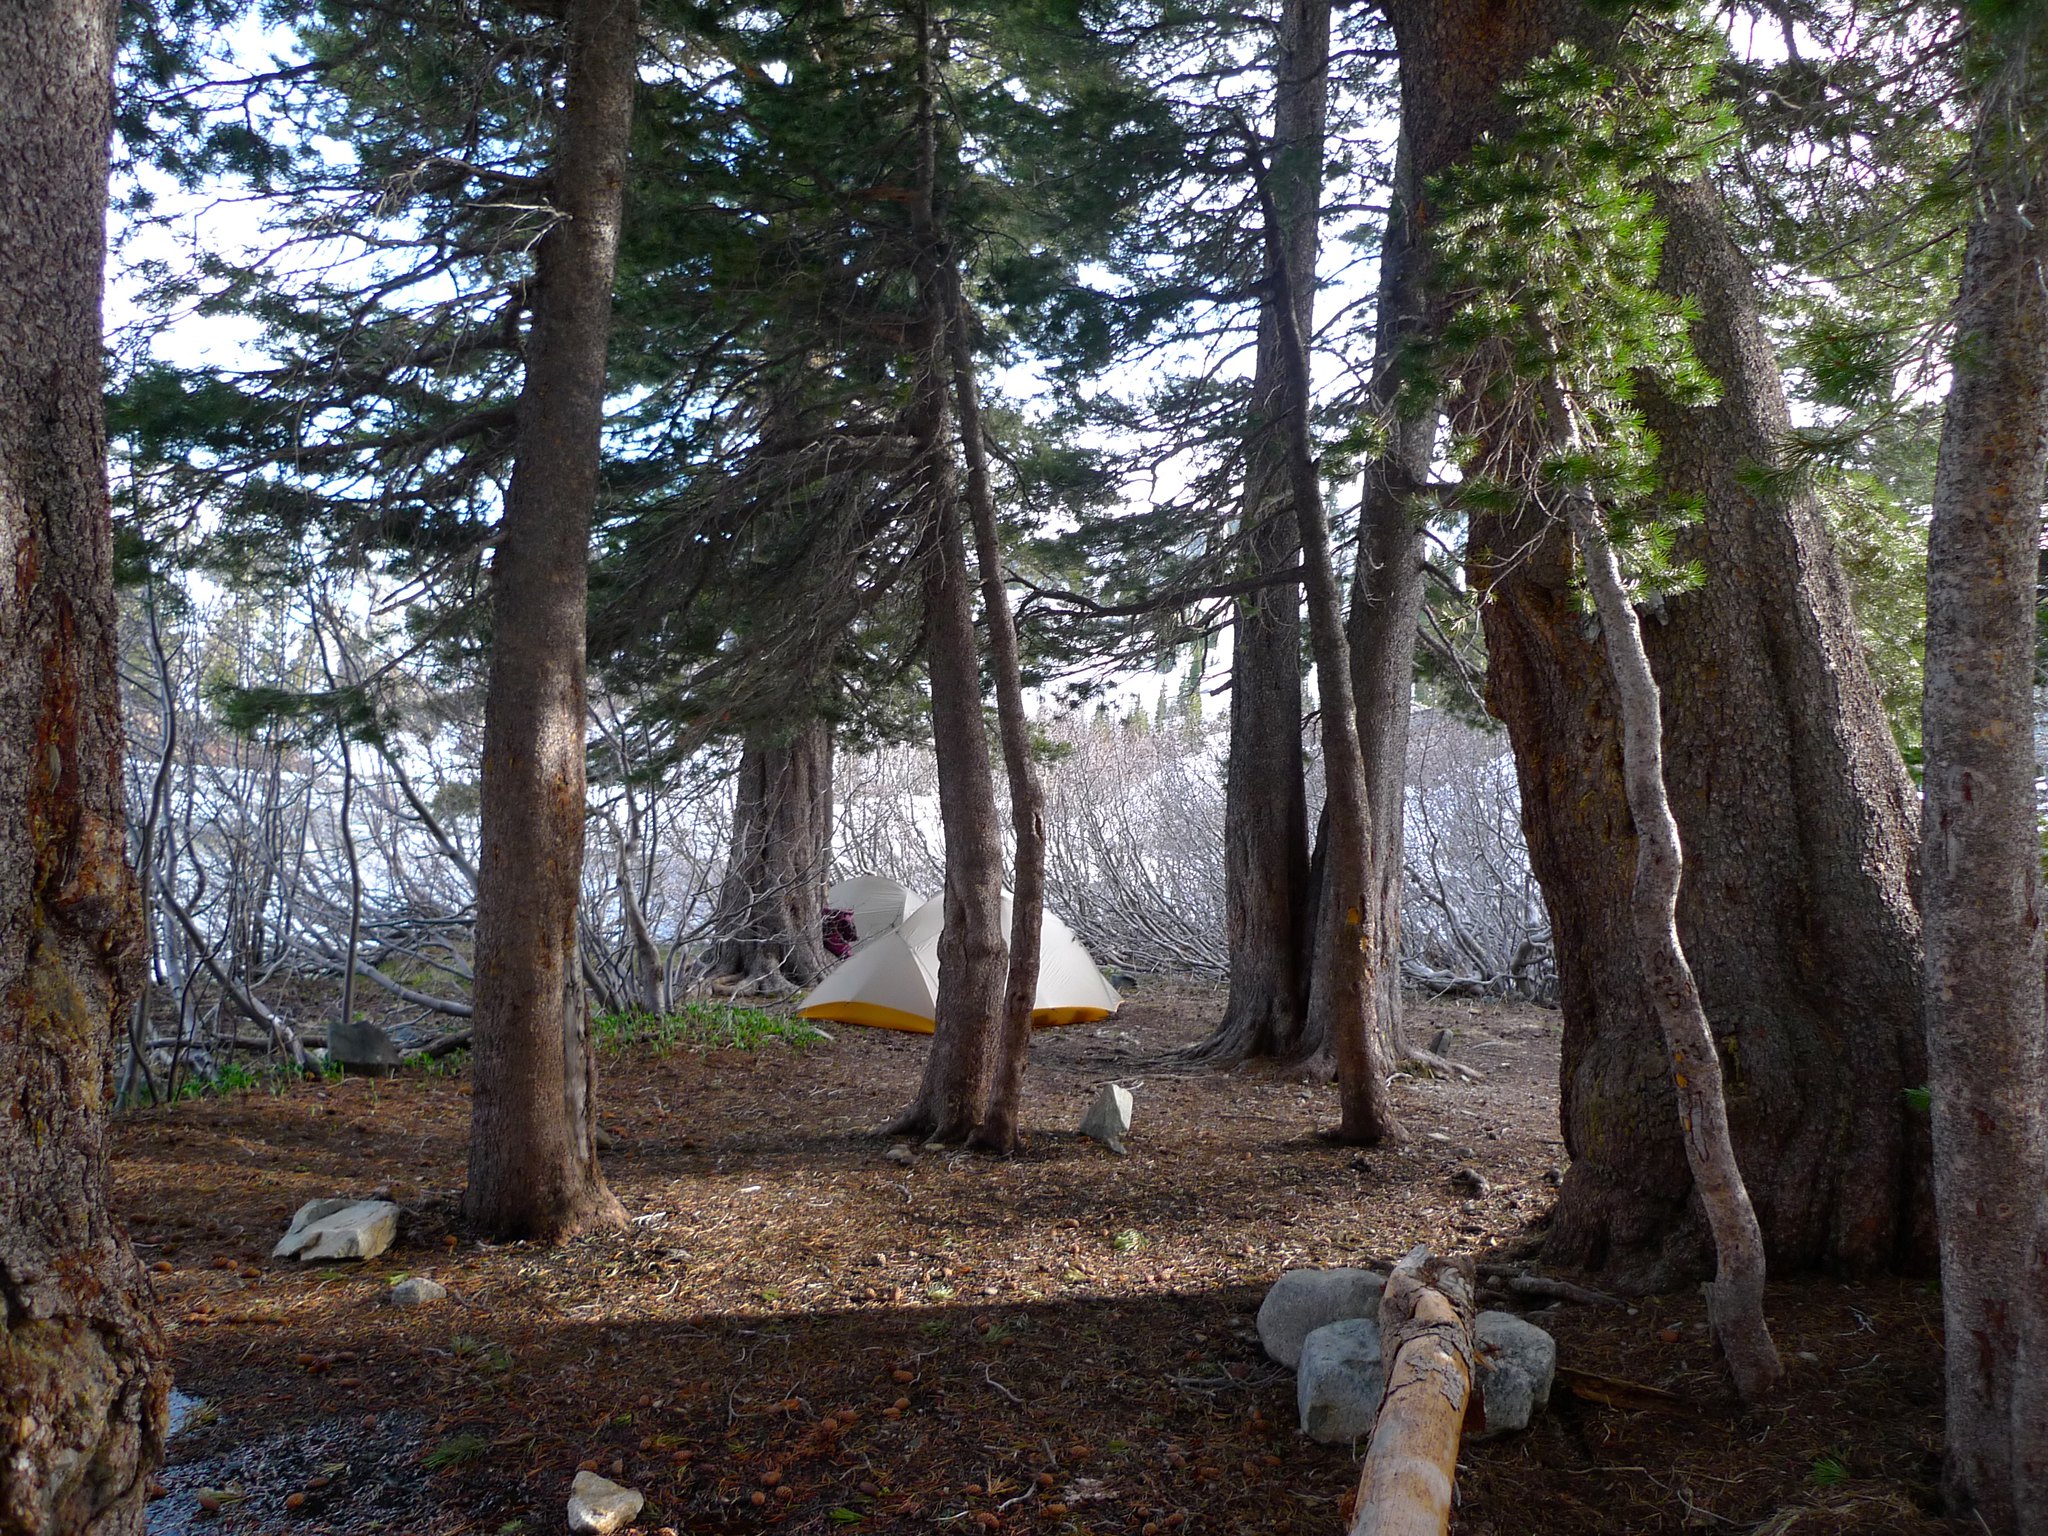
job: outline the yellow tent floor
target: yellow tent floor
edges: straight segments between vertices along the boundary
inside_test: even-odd
[[[797,1009],[797,1017],[821,1022],[828,1021],[931,1035],[935,1028],[933,1019],[877,1005],[848,1000]],[[1108,1010],[1090,1007],[1035,1010],[1032,1016],[1034,1027],[1042,1028],[1097,1021],[1111,1017]]]

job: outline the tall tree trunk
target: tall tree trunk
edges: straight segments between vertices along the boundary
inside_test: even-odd
[[[833,782],[833,743],[829,725],[815,718],[786,734],[762,728],[744,740],[736,784],[731,849],[713,923],[718,938],[707,964],[713,974],[745,976],[760,991],[784,991],[813,984],[829,966],[822,939],[822,895],[828,868]]]
[[[926,647],[945,859],[943,927],[939,943],[935,1033],[915,1101],[889,1129],[942,1141],[964,1140],[986,1117],[1004,999],[1006,954],[1001,923],[1002,853],[985,723],[968,574],[941,374],[926,389],[935,399],[922,412],[938,419],[918,435],[935,446],[927,461],[922,495],[931,523],[924,588]]]
[[[1309,989],[1303,927],[1312,892],[1302,740],[1302,624],[1299,591],[1292,583],[1268,586],[1239,600],[1233,638],[1229,755],[1225,787],[1225,890],[1230,986],[1223,1019],[1193,1055],[1225,1063],[1255,1057],[1295,1058],[1315,1053],[1304,1032]],[[1268,179],[1289,268],[1303,276],[1293,295],[1294,321],[1304,339],[1311,336],[1328,97],[1329,0],[1281,0],[1275,80],[1275,121]],[[1299,560],[1299,528],[1289,505],[1288,417],[1291,409],[1278,296],[1269,292],[1261,304],[1242,512],[1247,576],[1285,570]]]
[[[101,308],[115,13],[109,4],[45,0],[0,6],[0,229],[0,544],[10,573],[8,600],[0,604],[0,1076],[7,1083],[8,1111],[0,1117],[0,1530],[6,1536],[126,1536],[143,1531],[147,1481],[162,1455],[169,1379],[144,1277],[106,1202],[106,1130],[115,1040],[134,991],[142,937],[137,887],[126,861],[116,623],[102,397]]]
[[[1932,1127],[1946,1341],[1947,1491],[1952,1512],[1999,1536],[2040,1530],[2048,1518],[2048,1040],[2044,1015],[2039,826],[2034,802],[2033,709],[2037,577],[2048,454],[2048,223],[2041,218],[2048,83],[2042,23],[2012,22],[2010,39],[1986,20],[1975,39],[1984,53],[2002,49],[1979,96],[1972,167],[1978,202],[1966,250],[1929,538],[1924,730],[1923,888]]]
[[[1350,657],[1309,415],[1312,388],[1307,332],[1299,317],[1314,306],[1296,301],[1301,288],[1313,283],[1292,266],[1270,178],[1261,180],[1267,236],[1267,280],[1279,298],[1280,344],[1291,410],[1286,425],[1288,488],[1299,532],[1305,592],[1322,710],[1328,849],[1325,901],[1320,904],[1311,978],[1312,995],[1319,1000],[1336,1063],[1340,1104],[1339,1140],[1374,1145],[1399,1135],[1388,1100],[1384,1064],[1373,1027],[1377,900],[1370,873],[1373,817],[1359,742]]]
[[[1037,991],[1045,882],[1044,796],[1031,752],[1029,724],[1024,705],[1017,632],[1003,574],[1002,553],[975,369],[969,316],[956,263],[948,261],[943,276],[954,387],[967,472],[967,488],[996,695],[1000,738],[1011,802],[1014,845],[1012,917],[997,1059],[987,1111],[972,1139],[976,1146],[1003,1154],[1016,1149],[1023,1087],[1033,1032],[1032,1014]]]
[[[597,493],[611,301],[638,57],[636,0],[571,0],[566,12],[567,80],[550,191],[559,216],[538,245],[515,463],[492,569],[493,641],[486,697],[475,970],[475,1084],[464,1212],[475,1225],[496,1235],[555,1238],[624,1219],[597,1166],[595,1145],[595,1071],[577,935],[585,823],[585,636],[589,525]]]
[[[1707,1017],[1677,929],[1677,905],[1686,863],[1665,787],[1659,690],[1643,642],[1641,623],[1630,601],[1591,488],[1580,486],[1565,491],[1568,525],[1576,538],[1601,626],[1601,639],[1615,687],[1626,803],[1637,837],[1631,914],[1637,957],[1666,1042],[1686,1159],[1713,1237],[1717,1275],[1708,1290],[1708,1314],[1741,1396],[1752,1404],[1770,1395],[1783,1380],[1783,1368],[1762,1314],[1766,1268],[1761,1231],[1736,1160],[1728,1123],[1723,1074]],[[1553,381],[1548,390],[1553,428],[1562,430],[1565,453],[1581,451],[1573,404]]]
[[[1911,792],[1854,630],[1845,584],[1817,504],[1776,467],[1789,424],[1775,359],[1757,314],[1751,277],[1708,187],[1667,187],[1664,285],[1698,305],[1692,343],[1724,391],[1717,405],[1689,410],[1643,401],[1662,445],[1661,478],[1674,493],[1702,498],[1705,524],[1685,553],[1704,562],[1702,589],[1670,601],[1644,638],[1662,693],[1667,786],[1692,873],[1679,900],[1679,927],[1724,1064],[1734,1140],[1774,1269],[1881,1266],[1921,1257],[1928,1241],[1923,1153],[1907,1120],[1905,1089],[1921,1081]],[[1572,593],[1569,539],[1533,508],[1474,517],[1468,559],[1484,601],[1491,708],[1509,725],[1533,864],[1550,910],[1563,994],[1563,1129],[1573,1158],[1550,1239],[1552,1254],[1630,1287],[1664,1288],[1700,1272],[1711,1250],[1669,1100],[1668,1061],[1631,933],[1635,838],[1625,798],[1614,684]],[[1414,125],[1418,177],[1439,175],[1499,118],[1499,89],[1567,35],[1598,45],[1614,23],[1581,4],[1393,3],[1403,65],[1404,119]]]
[[[938,131],[936,101],[936,45],[928,3],[915,16],[919,91],[917,197],[912,210],[922,317],[920,372],[910,422],[920,455],[916,498],[927,520],[924,587],[925,635],[945,864],[934,1038],[915,1101],[888,1128],[944,1141],[964,1141],[986,1117],[1004,997],[1006,953],[1001,922],[1002,854],[990,755],[983,718],[980,664],[962,526],[950,396],[951,359],[946,294],[948,252],[943,248],[935,200]]]
[[[1439,402],[1411,400],[1402,390],[1401,354],[1427,333],[1426,288],[1415,210],[1413,155],[1402,132],[1381,252],[1373,404],[1383,419],[1387,446],[1366,468],[1360,508],[1360,543],[1348,620],[1357,730],[1372,816],[1368,878],[1376,908],[1373,1025],[1376,1047],[1390,1063],[1404,1055],[1400,956],[1406,774],[1416,637],[1423,597],[1422,519],[1413,501],[1428,481],[1440,414]],[[1330,1040],[1329,1023],[1318,998],[1312,997],[1308,1031],[1313,1040]],[[1323,856],[1321,902],[1330,902],[1327,855]]]

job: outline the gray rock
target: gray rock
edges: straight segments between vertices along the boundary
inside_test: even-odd
[[[1311,1331],[1300,1348],[1297,1382],[1297,1404],[1302,1432],[1321,1444],[1346,1444],[1371,1434],[1385,1385],[1378,1324],[1370,1318],[1358,1317],[1330,1323]]]
[[[426,1277],[411,1277],[395,1283],[384,1293],[384,1300],[388,1305],[401,1308],[416,1308],[434,1304],[447,1299],[447,1288]]]
[[[327,1033],[328,1056],[349,1072],[372,1075],[385,1075],[400,1065],[403,1054],[393,1037],[380,1026],[362,1021],[337,1021],[329,1026]]]
[[[1132,1123],[1134,1099],[1130,1091],[1116,1084],[1105,1084],[1087,1112],[1079,1128],[1080,1134],[1095,1139],[1119,1154],[1125,1151],[1122,1142]]]
[[[905,1167],[913,1166],[915,1162],[915,1154],[908,1146],[898,1143],[890,1147],[885,1154],[887,1160]]]
[[[1462,1166],[1453,1171],[1450,1177],[1450,1183],[1477,1197],[1483,1197],[1489,1193],[1491,1188],[1489,1182],[1479,1170],[1468,1166]]]
[[[1556,1342],[1546,1331],[1512,1314],[1489,1310],[1476,1316],[1474,1330],[1477,1382],[1484,1412],[1484,1429],[1475,1439],[1485,1438],[1526,1428],[1534,1414],[1548,1403],[1556,1365]]]
[[[1291,1368],[1299,1364],[1305,1339],[1316,1330],[1336,1321],[1359,1318],[1376,1319],[1386,1279],[1375,1271],[1352,1268],[1320,1269],[1285,1271],[1268,1291],[1256,1317],[1260,1341],[1271,1359]]]
[[[588,1471],[579,1471],[574,1478],[567,1508],[569,1530],[579,1536],[610,1536],[626,1527],[641,1511],[645,1498],[637,1490],[619,1485]]]
[[[290,1227],[273,1250],[273,1257],[297,1256],[304,1261],[374,1258],[388,1249],[395,1237],[400,1208],[390,1201],[349,1201],[342,1198],[310,1201],[296,1214]]]

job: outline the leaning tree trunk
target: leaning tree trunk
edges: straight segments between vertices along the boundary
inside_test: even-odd
[[[2037,208],[2048,177],[2040,161],[2048,69],[2022,25],[2011,54],[1980,94],[1972,170],[1978,201],[1965,255],[1929,542],[1924,728],[1923,890],[1932,1127],[1946,1341],[1946,1490],[1952,1513],[1998,1536],[2041,1530],[2048,1519],[2048,1059],[2048,1019],[2044,1019],[2039,832],[2033,778],[2036,587],[2048,453],[2048,225]],[[2001,41],[1987,22],[1977,42]]]
[[[918,133],[917,197],[912,207],[921,306],[920,369],[910,423],[920,456],[914,493],[928,528],[924,551],[925,639],[945,862],[934,1037],[916,1098],[888,1129],[944,1141],[964,1141],[986,1117],[1004,996],[1006,953],[1001,922],[1002,852],[990,755],[983,717],[980,664],[962,526],[950,398],[951,368],[945,262],[935,204],[938,133],[931,9],[927,3],[917,11]]]
[[[126,1536],[143,1531],[146,1488],[163,1450],[169,1382],[146,1283],[106,1201],[106,1138],[115,1038],[134,992],[141,937],[137,884],[126,864],[112,544],[105,462],[100,320],[115,15],[112,6],[64,0],[0,7],[0,326],[0,544],[11,576],[0,612],[0,1077],[8,1086],[0,1121],[0,1525],[3,1536]]]
[[[491,571],[493,635],[485,708],[475,972],[474,1087],[465,1214],[493,1235],[553,1238],[624,1220],[595,1160],[595,1073],[578,940],[585,816],[585,635],[589,527],[598,487],[611,296],[637,68],[637,0],[572,0],[566,11],[567,84],[551,188],[560,215],[537,247],[515,463]]]
[[[1300,1058],[1317,1051],[1304,1032],[1309,987],[1303,930],[1312,894],[1302,740],[1302,618],[1297,584],[1285,581],[1239,598],[1233,640],[1229,753],[1225,784],[1225,895],[1230,987],[1222,1021],[1191,1054],[1224,1064],[1252,1057]],[[1301,336],[1311,336],[1323,174],[1322,153],[1328,102],[1329,0],[1282,0],[1275,74],[1275,123],[1269,177],[1290,269],[1305,275],[1292,301]],[[1291,407],[1277,297],[1269,292],[1261,301],[1242,510],[1246,575],[1259,576],[1289,569],[1300,559],[1299,530],[1289,504],[1287,422]]]
[[[1039,979],[1045,878],[1044,796],[1033,758],[1023,694],[1016,625],[1007,594],[967,308],[957,266],[949,261],[942,275],[953,378],[967,477],[967,488],[996,695],[1000,737],[1010,795],[1014,844],[1012,913],[997,1060],[986,1112],[972,1139],[975,1146],[1002,1154],[1017,1149],[1023,1086],[1033,1034],[1032,1017]]]
[[[1703,561],[1703,587],[1669,602],[1644,638],[1661,689],[1668,790],[1690,863],[1678,924],[1727,1073],[1731,1129],[1773,1266],[1782,1274],[1820,1265],[1871,1267],[1920,1258],[1928,1249],[1923,1152],[1907,1119],[1906,1089],[1921,1082],[1911,791],[1854,630],[1845,584],[1817,503],[1777,467],[1790,425],[1773,352],[1758,317],[1751,276],[1706,186],[1666,188],[1664,285],[1698,305],[1693,347],[1723,388],[1719,404],[1691,410],[1643,402],[1662,445],[1661,480],[1704,503],[1704,526],[1681,556]],[[1563,1125],[1572,1160],[1550,1239],[1551,1254],[1632,1287],[1666,1287],[1701,1271],[1711,1250],[1669,1100],[1668,1062],[1633,938],[1634,836],[1624,793],[1614,685],[1573,593],[1569,540],[1534,509],[1473,517],[1468,558],[1475,587],[1483,591],[1491,708],[1509,725],[1532,861],[1550,911],[1563,994]],[[1613,22],[1581,4],[1392,3],[1403,63],[1404,119],[1416,126],[1417,177],[1440,175],[1499,117],[1499,89],[1567,35],[1599,44]]]
[[[791,732],[756,731],[744,741],[736,780],[732,843],[712,926],[717,938],[704,965],[712,975],[742,977],[756,991],[785,991],[814,984],[828,967],[822,932],[822,894],[827,875],[833,792],[833,742],[829,725],[815,718]]]
[[[1638,960],[1666,1043],[1684,1151],[1714,1243],[1717,1274],[1707,1293],[1709,1318],[1741,1397],[1753,1404],[1772,1394],[1783,1379],[1783,1368],[1763,1316],[1765,1261],[1761,1231],[1736,1160],[1729,1129],[1723,1072],[1698,989],[1677,930],[1677,906],[1686,864],[1665,786],[1659,690],[1602,516],[1590,488],[1579,486],[1565,491],[1568,522],[1578,544],[1615,691],[1626,803],[1637,836],[1631,915]],[[1580,450],[1572,404],[1561,389],[1549,390],[1553,423],[1564,429],[1567,453]]]

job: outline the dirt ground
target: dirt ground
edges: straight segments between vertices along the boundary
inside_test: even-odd
[[[1370,1154],[1322,1143],[1335,1095],[1255,1067],[1231,1073],[1161,1071],[1161,1053],[1199,1037],[1220,1009],[1211,993],[1148,987],[1113,1022],[1042,1033],[1032,1070],[1031,1149],[1009,1162],[919,1150],[906,1168],[869,1131],[910,1097],[925,1041],[856,1027],[804,1050],[624,1052],[605,1060],[603,1121],[620,1139],[605,1168],[634,1225],[558,1249],[476,1243],[454,1227],[467,1124],[466,1069],[302,1085],[127,1115],[117,1129],[116,1196],[157,1286],[185,1411],[150,1530],[434,1535],[563,1531],[568,1483],[584,1464],[646,1493],[639,1532],[1338,1533],[1355,1456],[1298,1435],[1292,1376],[1260,1352],[1251,1320],[1266,1286],[1287,1267],[1389,1263],[1417,1242],[1500,1261],[1539,1237],[1563,1155],[1555,1123],[1557,1016],[1517,1005],[1417,1004],[1420,1039],[1446,1025],[1483,1082],[1404,1078],[1395,1091],[1411,1140]],[[1923,1283],[1774,1286],[1770,1317],[1792,1376],[1784,1399],[1755,1413],[1734,1402],[1707,1341],[1697,1294],[1529,1312],[1558,1338],[1561,1367],[1659,1390],[1591,1400],[1562,1383],[1528,1433],[1464,1448],[1458,1533],[1932,1532],[1940,1435],[1939,1298]],[[382,1190],[406,1209],[397,1247],[374,1263],[302,1267],[267,1255],[303,1200]],[[1071,1134],[1095,1089],[1111,1080],[1137,1092],[1128,1157]],[[377,1304],[397,1276],[431,1275],[451,1298],[412,1312]],[[1476,1200],[1450,1180],[1464,1164],[1491,1188]]]

